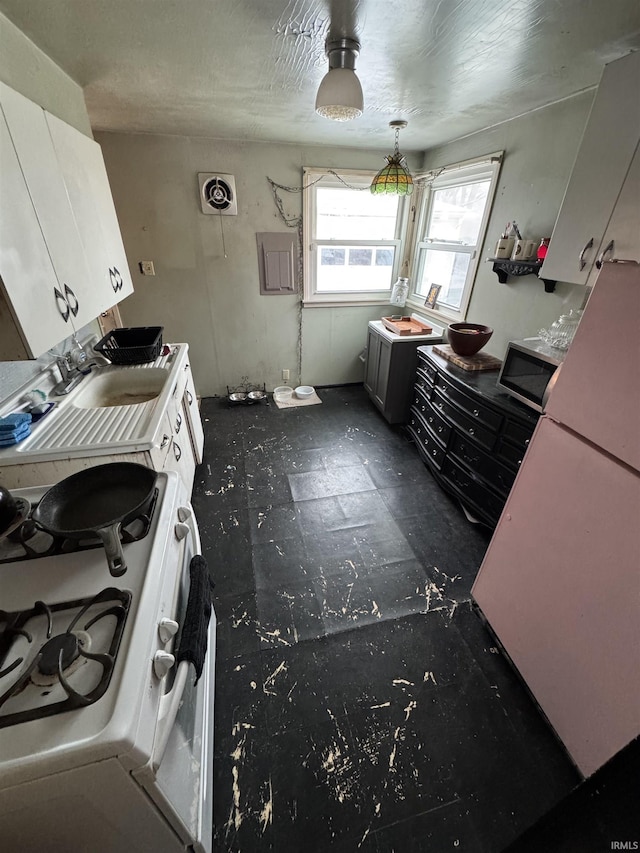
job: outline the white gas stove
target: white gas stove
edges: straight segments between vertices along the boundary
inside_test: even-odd
[[[122,541],[128,569],[122,577],[112,577],[100,542],[63,543],[30,528],[28,519],[0,541],[0,824],[6,849],[119,851],[126,849],[162,851],[211,850],[214,661],[215,657],[215,615],[212,609],[208,633],[208,650],[200,679],[196,683],[193,665],[176,659],[189,596],[192,559],[201,552],[198,528],[186,491],[175,472],[158,473],[153,499],[142,517],[128,525]],[[49,487],[13,490],[21,509],[35,505]]]

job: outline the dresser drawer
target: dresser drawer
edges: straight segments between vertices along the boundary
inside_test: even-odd
[[[453,431],[453,427],[449,424],[433,406],[432,403],[425,399],[422,394],[418,393],[414,405],[414,409],[421,415],[427,426],[436,437],[446,446]]]
[[[522,448],[526,448],[530,442],[534,427],[529,427],[507,418],[502,434],[512,442],[516,444]]]
[[[412,407],[410,414],[410,418],[407,427],[409,431],[413,436],[423,456],[427,457],[430,463],[439,469],[441,468],[445,457],[445,451],[438,441],[428,428],[419,413]]]
[[[452,422],[463,432],[488,449],[492,450],[496,440],[496,436],[494,432],[486,428],[456,407],[439,393],[435,387],[431,402],[436,412],[446,419]]]
[[[442,395],[450,400],[465,411],[471,418],[478,421],[488,428],[496,432],[501,428],[504,419],[502,414],[484,405],[478,400],[473,398],[462,391],[450,381],[441,375],[438,375],[435,382],[435,387]]]
[[[514,468],[517,469],[521,464],[527,448],[523,446],[517,446],[501,439],[498,443],[496,451],[496,455]]]
[[[425,355],[418,350],[418,370],[422,370],[429,378],[432,385],[437,375],[437,371],[434,365],[427,359]]]
[[[506,498],[515,478],[515,472],[499,463],[494,456],[486,453],[480,449],[471,441],[465,438],[460,433],[455,433],[449,452],[453,454],[459,462],[476,473],[490,484]]]
[[[417,369],[416,381],[420,381],[421,377],[428,385],[433,386],[437,376],[437,371],[433,366],[423,360],[420,360]]]
[[[464,503],[476,508],[479,514],[495,524],[500,516],[506,499],[498,495],[455,462],[451,456],[445,458],[441,473],[446,482],[448,482],[459,495]]]

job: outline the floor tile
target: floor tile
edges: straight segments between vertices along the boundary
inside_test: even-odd
[[[294,501],[307,500],[356,492],[374,490],[375,486],[364,466],[359,465],[327,470],[289,474],[289,483]]]

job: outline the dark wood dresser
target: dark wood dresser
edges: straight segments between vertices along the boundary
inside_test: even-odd
[[[496,525],[538,419],[538,415],[501,392],[496,385],[498,371],[465,371],[433,352],[433,346],[422,346],[417,349],[418,361],[414,392],[407,429],[416,443],[419,453],[439,483],[456,497],[474,517],[492,527]]]

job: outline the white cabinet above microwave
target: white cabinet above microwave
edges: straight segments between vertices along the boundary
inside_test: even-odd
[[[615,256],[629,259],[622,251],[629,252],[628,242],[620,234],[620,253],[616,249],[616,236],[609,227],[629,176],[630,167],[640,139],[640,50],[606,65],[599,85],[544,262],[539,272],[540,278],[592,286],[598,271],[595,263],[612,258],[611,250],[605,251],[613,238]],[[633,249],[636,261],[640,231],[640,215],[636,204],[632,226],[636,235]]]
[[[133,288],[100,148],[96,143],[0,82],[0,152],[3,187],[0,197],[0,359],[11,360],[37,357],[131,293]]]

